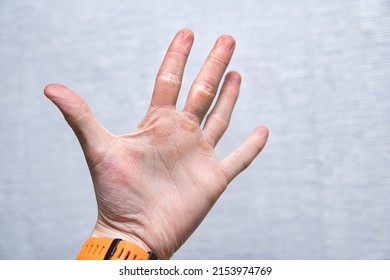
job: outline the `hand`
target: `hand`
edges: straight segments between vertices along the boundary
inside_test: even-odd
[[[78,138],[84,153],[93,181],[98,207],[97,223],[92,233],[92,237],[120,238],[137,244],[147,251],[151,250],[162,259],[169,259],[194,231],[226,188],[229,182],[248,166],[265,145],[269,131],[264,127],[257,127],[242,145],[221,161],[216,158],[214,149],[227,128],[234,105],[238,96],[241,79],[237,72],[231,72],[226,75],[215,106],[208,115],[202,129],[200,126],[211,105],[222,77],[234,51],[235,41],[231,36],[221,36],[215,44],[201,70],[192,85],[183,111],[177,111],[175,107],[187,58],[193,42],[193,33],[186,29],[178,32],[169,47],[158,73],[149,109],[134,133],[123,135],[115,135],[106,130],[96,119],[87,104],[80,95],[61,85],[51,84],[45,88],[44,93],[61,111]]]

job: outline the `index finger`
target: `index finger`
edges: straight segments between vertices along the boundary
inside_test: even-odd
[[[176,34],[169,47],[157,75],[151,103],[151,107],[158,106],[175,106],[176,104],[182,81],[183,74],[186,62],[192,46],[194,38],[193,32],[187,29],[183,29]]]

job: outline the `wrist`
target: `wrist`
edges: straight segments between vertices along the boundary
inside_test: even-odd
[[[166,246],[163,246],[168,243],[161,240],[159,235],[146,234],[144,229],[140,226],[134,226],[130,227],[126,222],[126,228],[123,223],[109,223],[102,219],[98,218],[97,222],[90,236],[92,238],[106,238],[114,240],[119,238],[123,240],[134,244],[138,246],[147,252],[152,252],[157,255],[160,260],[166,260],[170,259],[173,254],[174,250],[166,250]]]
[[[102,225],[98,222],[95,226],[95,227],[90,236],[92,238],[105,238],[114,240],[115,239],[121,239],[128,242],[132,243],[138,246],[147,252],[152,250],[143,240],[135,235],[129,234],[122,232],[122,231],[107,227]]]

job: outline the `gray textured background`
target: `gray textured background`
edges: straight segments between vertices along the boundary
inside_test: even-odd
[[[43,87],[50,82],[64,83],[83,95],[106,128],[117,133],[132,132],[147,109],[156,72],[169,42],[177,30],[187,26],[195,32],[195,44],[189,60],[180,101],[181,106],[190,84],[216,38],[226,32],[237,39],[236,53],[229,68],[239,71],[243,77],[242,91],[229,129],[218,148],[218,155],[222,157],[240,144],[257,124],[266,124],[271,131],[268,146],[247,171],[235,180],[200,227],[173,258],[182,259],[390,259],[390,0],[339,0],[183,1],[156,1],[0,0],[0,153],[0,259],[73,259],[94,225],[96,208],[90,177],[78,142],[58,111],[42,94]]]

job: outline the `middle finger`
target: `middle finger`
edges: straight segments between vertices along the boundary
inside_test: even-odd
[[[191,118],[192,118],[200,124],[209,109],[217,91],[220,82],[233,54],[235,46],[235,41],[230,35],[224,35],[219,38],[210,52],[204,64],[192,85],[184,107],[184,112],[189,113]]]

